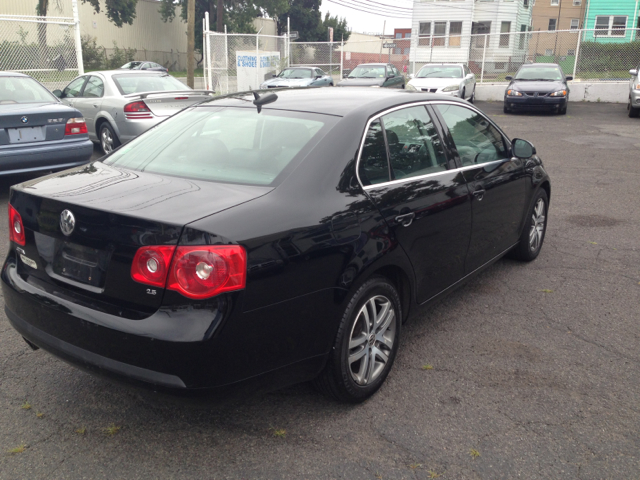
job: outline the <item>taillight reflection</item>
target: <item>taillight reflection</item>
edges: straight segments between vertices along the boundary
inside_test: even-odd
[[[24,226],[20,215],[10,203],[8,206],[9,232],[10,234],[10,240],[18,244],[18,245],[25,246],[25,239]]]
[[[246,286],[246,272],[247,268],[246,251],[240,246],[232,245],[230,246],[183,246],[179,247],[165,246],[157,246],[141,247],[137,252],[133,261],[131,275],[134,280],[146,284],[165,288],[176,291],[189,298],[198,299],[204,299],[226,292],[242,289]]]

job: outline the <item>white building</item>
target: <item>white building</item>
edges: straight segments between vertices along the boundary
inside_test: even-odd
[[[419,65],[431,62],[458,62],[468,64],[472,71],[480,71],[479,65],[484,64],[485,71],[493,72],[507,71],[511,62],[520,64],[525,60],[528,46],[528,34],[515,34],[530,31],[532,8],[532,0],[414,0],[412,26],[411,61]]]

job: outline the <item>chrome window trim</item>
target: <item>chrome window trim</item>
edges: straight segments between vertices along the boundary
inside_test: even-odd
[[[377,114],[371,117],[367,122],[360,144],[356,166],[356,177],[362,189],[365,191],[385,186],[399,184],[440,175],[447,173],[461,172],[487,165],[503,162],[508,159],[497,160],[476,165],[461,167],[423,175],[388,181],[366,186],[363,183],[359,175],[359,166],[366,136],[369,129],[372,123],[387,114],[398,110],[420,106],[444,104],[455,105],[465,107],[477,112],[485,118],[502,134],[503,138],[506,138],[510,146],[510,140],[498,126],[473,104],[466,105],[459,102],[455,102],[444,100],[423,100],[416,102],[393,107]]]

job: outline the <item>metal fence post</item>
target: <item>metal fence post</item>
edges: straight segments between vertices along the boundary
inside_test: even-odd
[[[84,74],[84,70],[82,52],[81,42],[80,25],[78,10],[77,0],[72,0],[72,6],[74,25],[74,29],[75,45],[77,64],[79,76]]]
[[[229,92],[229,59],[228,42],[227,27],[225,23],[224,28],[224,45],[225,69],[226,73],[225,88],[225,93],[228,94]]]
[[[259,69],[260,64],[259,53],[259,34],[262,28],[261,28],[256,35],[256,84],[255,88],[252,89],[256,90],[259,89]]]
[[[288,47],[287,54],[287,64],[288,68],[290,66],[291,58],[291,50],[290,25],[290,17],[287,17],[287,30],[288,42],[287,49]]]
[[[483,53],[481,69],[481,76],[480,83],[483,83],[483,79],[485,67],[485,63],[486,51],[488,36],[486,33],[484,36]]]
[[[339,80],[337,81],[341,81],[343,77],[343,69],[344,49],[344,41],[343,39],[341,43],[340,56],[340,69]]]
[[[581,42],[582,30],[580,30],[578,34],[577,44],[575,52],[575,59],[574,63],[573,76],[574,80],[575,80],[577,73],[577,68]]]

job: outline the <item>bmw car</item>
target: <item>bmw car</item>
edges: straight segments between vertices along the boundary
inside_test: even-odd
[[[566,115],[568,105],[570,89],[567,82],[574,78],[570,76],[565,76],[561,68],[558,64],[535,63],[522,65],[515,75],[504,77],[511,82],[505,90],[503,110],[505,114],[517,111],[548,111]]]
[[[61,99],[63,103],[79,110],[85,118],[89,138],[94,142],[99,143],[103,152],[107,154],[180,110],[193,104],[210,98],[213,92],[204,90],[193,90],[175,78],[165,73],[121,69],[110,71],[96,71],[77,77],[62,90],[53,90],[54,94]]]
[[[11,187],[9,206],[10,245],[1,276],[7,318],[33,349],[42,349],[89,371],[168,390],[223,390],[243,386],[275,388],[310,380],[325,394],[343,402],[360,402],[377,392],[391,371],[401,340],[403,325],[413,311],[440,298],[506,255],[530,262],[540,254],[545,235],[551,182],[533,145],[522,139],[510,139],[489,117],[468,102],[446,96],[390,90],[324,88],[239,93],[198,103],[161,123],[97,162]]]
[[[24,74],[12,72],[0,72],[0,175],[5,175],[62,170],[88,162],[93,152],[93,146],[89,138],[85,120],[79,110],[64,105],[42,85],[32,78]]]
[[[260,89],[273,88],[286,88],[297,87],[320,86],[334,86],[333,78],[321,69],[313,67],[296,67],[292,68],[287,68],[282,71],[276,76],[262,83]]]

